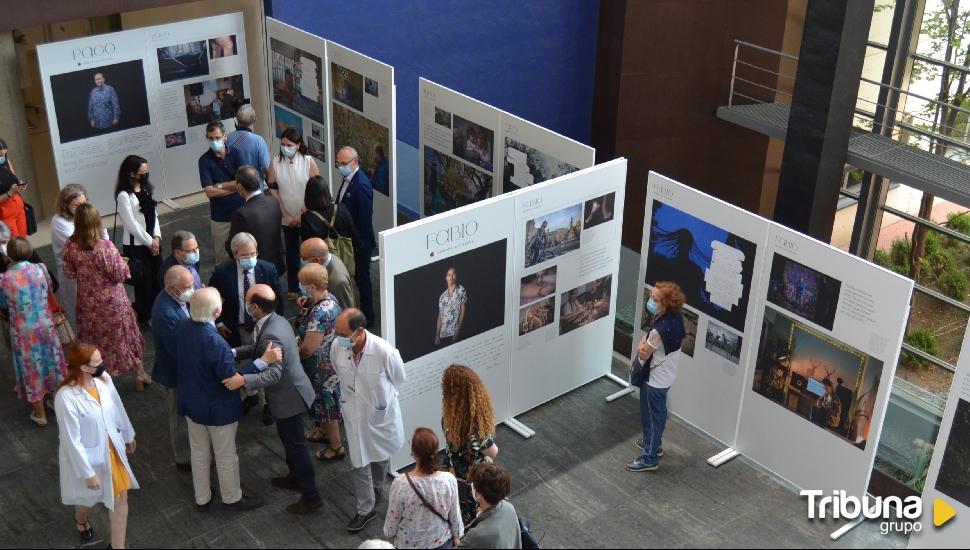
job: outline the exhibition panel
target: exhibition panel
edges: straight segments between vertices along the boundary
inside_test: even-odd
[[[905,329],[913,281],[772,222],[761,280],[761,294],[755,303],[761,321],[757,327],[757,349],[748,366],[737,448],[745,455],[800,488],[826,491],[841,490],[860,498],[866,493]]]
[[[334,148],[331,159],[335,158],[339,147],[351,146],[358,152],[360,170],[366,174],[373,188],[373,229],[375,234],[396,226],[396,159],[394,153],[396,138],[394,68],[331,41],[327,41],[327,55],[329,86],[330,138]],[[332,162],[329,177],[335,198],[339,195],[342,176]]]
[[[426,426],[437,430],[440,442],[445,440],[441,431],[441,374],[452,363],[467,364],[479,374],[491,392],[497,423],[509,419],[510,349],[512,308],[508,298],[511,294],[512,270],[509,252],[516,243],[508,230],[516,220],[512,202],[504,198],[496,198],[380,233],[380,251],[382,335],[402,353],[407,379],[399,392],[406,433],[411,434],[417,427]],[[392,457],[392,467],[396,469],[413,462],[406,445]]]
[[[511,299],[517,325],[512,335],[511,409],[514,415],[525,412],[610,372],[617,297],[621,234],[627,161],[619,159],[519,191],[514,194],[516,245],[512,254],[514,270]]]
[[[234,113],[250,90],[242,13],[231,14],[41,45],[37,49],[58,178],[62,186],[83,181],[89,188],[89,199],[104,213],[115,211],[113,192],[119,163],[128,153],[145,157],[157,176],[154,180],[160,197],[174,197],[199,191],[197,161],[206,146],[204,128],[209,121],[223,120],[232,131]]]
[[[677,381],[670,390],[670,407],[675,414],[728,446],[734,446],[744,387],[747,358],[757,341],[759,278],[768,232],[766,220],[651,171],[649,175],[641,260],[633,350],[653,322],[644,308],[653,285],[661,281],[672,281],[681,286],[686,298],[684,313],[687,337],[682,345]]]
[[[959,362],[953,380],[952,389],[946,406],[932,459],[930,463],[922,496],[923,508],[922,529],[910,535],[909,548],[965,548],[968,543],[967,533],[970,528],[970,335],[965,335]],[[934,529],[932,525],[943,528]]]
[[[501,182],[501,188],[496,184],[495,194],[506,193],[549,180],[595,165],[595,149],[503,111],[502,115],[503,163],[501,179],[497,179],[496,183]]]
[[[266,22],[269,69],[273,102],[271,117],[273,130],[271,154],[279,150],[280,137],[287,127],[295,127],[301,131],[310,154],[320,160],[323,166],[330,166],[331,151],[328,145],[330,139],[327,120],[329,113],[327,106],[328,73],[326,69],[326,40],[290,26],[268,17]]]

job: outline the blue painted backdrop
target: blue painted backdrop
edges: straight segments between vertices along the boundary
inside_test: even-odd
[[[397,89],[397,138],[416,148],[418,144],[418,77],[424,77],[584,143],[589,142],[595,70],[599,0],[445,0],[433,1],[365,0],[347,3],[330,0],[271,0],[271,16],[286,23],[338,43],[394,66]],[[414,188],[408,183],[410,171],[399,165],[400,203],[409,210],[417,209],[417,166],[413,167]]]

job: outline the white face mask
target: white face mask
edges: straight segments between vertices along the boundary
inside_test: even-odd
[[[189,288],[181,293],[179,296],[179,300],[180,302],[188,304],[195,292],[194,288]]]

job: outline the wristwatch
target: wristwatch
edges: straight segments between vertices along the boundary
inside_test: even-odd
[[[223,189],[223,183],[217,183],[215,186],[216,188],[220,190]]]

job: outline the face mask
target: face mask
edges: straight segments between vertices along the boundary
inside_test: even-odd
[[[224,147],[224,143],[222,139],[218,139],[216,140],[210,140],[210,147],[213,152],[218,153],[222,151]]]
[[[343,177],[350,177],[352,173],[352,171],[350,167],[345,165],[337,167],[340,173],[341,173]]]
[[[351,349],[354,347],[356,339],[352,339],[348,337],[337,336],[336,340],[339,346],[346,349]]]
[[[299,290],[301,295],[305,296],[309,296],[309,294],[308,290],[304,284],[300,283],[299,284]]]
[[[99,378],[103,375],[106,370],[106,365],[104,361],[102,361],[102,363],[98,366],[96,371],[95,372],[90,375],[95,378]]]
[[[282,154],[287,158],[292,158],[296,153],[296,148],[294,147],[283,146],[281,149]]]
[[[0,244],[0,253],[2,253],[4,255],[8,254],[7,253],[7,246],[5,242],[4,244]]]
[[[147,172],[139,175],[139,181],[143,186],[148,184],[149,182],[149,178],[150,174],[151,173]]]
[[[186,255],[185,263],[192,265],[197,264],[200,260],[200,254],[197,250],[196,252],[191,252]]]
[[[0,156],[0,166],[4,165],[6,162],[6,157],[4,156]]]
[[[648,301],[646,305],[646,310],[652,315],[656,315],[659,309],[658,305],[652,297]]]
[[[195,290],[192,288],[186,290],[179,295],[179,301],[183,303],[189,303],[193,295]]]
[[[257,260],[256,256],[251,258],[244,258],[238,261],[241,268],[245,271],[251,270],[255,268],[257,264]]]
[[[249,315],[254,318],[258,316],[258,314],[255,307],[252,303],[250,303],[246,305],[246,310]]]

